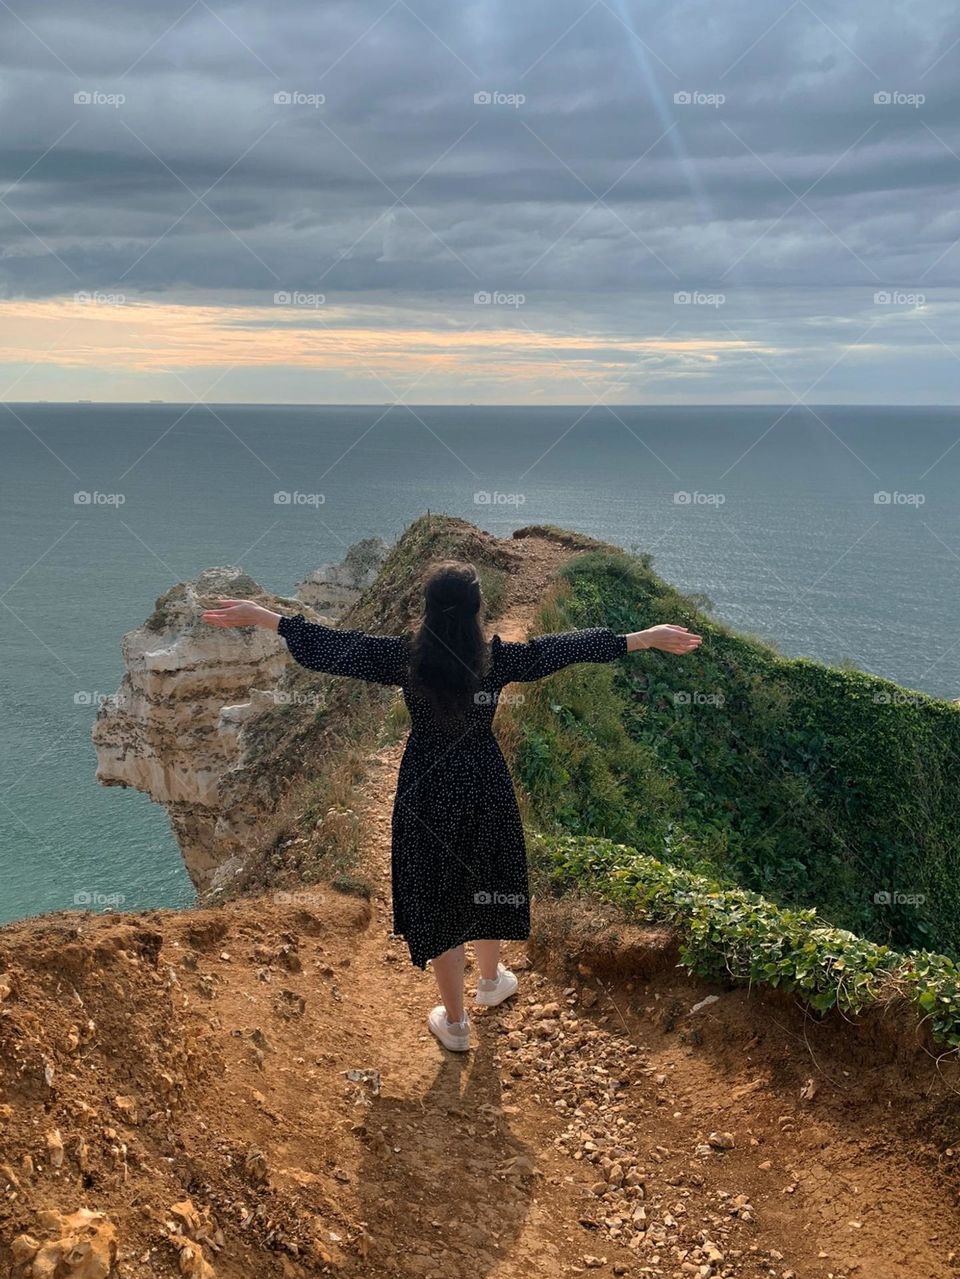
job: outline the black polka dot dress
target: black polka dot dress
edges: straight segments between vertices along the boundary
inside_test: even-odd
[[[537,637],[523,644],[492,637],[490,666],[469,709],[465,724],[454,730],[441,723],[424,696],[407,685],[406,639],[322,626],[297,615],[280,619],[278,630],[296,661],[310,669],[401,687],[412,721],[400,768],[392,818],[393,931],[406,939],[412,962],[423,969],[428,960],[471,939],[524,940],[529,935],[530,923],[526,852],[523,830],[512,779],[491,727],[504,685],[538,679],[577,662],[609,662],[627,653],[626,637],[601,627]]]

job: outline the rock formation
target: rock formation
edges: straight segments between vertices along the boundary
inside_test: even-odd
[[[313,600],[327,600],[326,619],[344,612],[376,573],[387,549],[380,539],[369,539],[350,549],[344,565],[329,565],[308,576],[299,599],[274,597],[237,567],[206,569],[195,581],[178,584],[157,601],[155,611],[142,626],[124,636],[121,647],[126,672],[119,691],[100,708],[92,733],[98,761],[96,779],[103,785],[134,786],[165,807],[191,879],[200,892],[218,888],[237,869],[264,812],[264,798],[244,771],[245,729],[263,711],[274,708],[284,695],[276,686],[291,662],[283,641],[267,630],[248,628],[225,630],[202,623],[201,612],[217,596],[254,599],[280,611],[313,611]]]
[[[40,1214],[40,1232],[45,1239],[24,1233],[12,1241],[11,1251],[18,1279],[55,1279],[60,1276],[76,1279],[109,1279],[114,1274],[118,1248],[116,1227],[101,1213],[82,1208],[71,1214],[62,1214],[50,1209]]]
[[[311,572],[297,587],[298,598],[320,613],[332,618],[339,617],[374,581],[388,549],[383,539],[375,537],[362,540],[349,548],[342,563],[326,564]]]

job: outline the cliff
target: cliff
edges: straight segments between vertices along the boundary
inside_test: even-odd
[[[427,1032],[423,1016],[436,998],[432,975],[414,968],[390,926],[390,815],[405,727],[394,692],[300,670],[269,633],[217,632],[197,620],[206,592],[249,596],[289,607],[236,569],[215,569],[167,592],[147,622],[124,641],[125,685],[96,728],[105,783],[141,786],[165,805],[195,873],[223,888],[212,908],[99,915],[80,910],[0,928],[0,1277],[10,1279],[473,1279],[545,1279],[588,1272],[638,1279],[938,1279],[959,1274],[957,1071],[892,1004],[855,1019],[814,1017],[787,992],[693,978],[680,969],[676,934],[636,923],[604,902],[537,893],[530,944],[510,943],[503,958],[521,977],[520,995],[499,1008],[472,1011],[475,1046],[468,1060],[452,1062]],[[591,540],[538,527],[501,541],[457,519],[417,520],[385,557],[375,583],[350,605],[345,622],[388,633],[410,621],[420,600],[420,565],[446,554],[474,560],[503,638],[518,639],[578,604],[584,583],[557,580]],[[509,756],[522,763],[536,805],[559,766],[569,800],[613,801],[602,770],[578,758],[599,734],[611,756],[610,693],[582,674],[544,686],[560,743],[548,750],[510,715],[497,728]],[[533,700],[522,705],[534,729],[545,727]],[[635,608],[637,581],[615,572]],[[610,618],[634,617],[607,601]]]
[[[343,565],[328,565],[308,575],[294,600],[272,595],[237,567],[208,568],[194,581],[177,584],[157,601],[153,613],[142,626],[122,637],[121,646],[125,672],[119,691],[101,707],[94,724],[93,739],[97,755],[97,781],[106,786],[133,786],[165,807],[191,879],[199,891],[217,890],[234,874],[265,810],[258,775],[247,767],[251,724],[280,707],[298,705],[302,714],[315,709],[308,699],[300,704],[282,682],[290,663],[285,643],[270,632],[251,628],[227,632],[201,622],[202,609],[215,597],[249,598],[281,611],[302,611],[315,618],[315,604],[323,602],[325,620],[333,620],[358,599],[364,587],[371,584],[388,548],[378,539],[369,539],[350,550]]]

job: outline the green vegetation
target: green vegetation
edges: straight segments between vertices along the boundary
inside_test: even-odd
[[[955,798],[955,770],[960,757],[960,712],[952,705],[860,672],[779,656],[768,644],[733,633],[654,575],[648,558],[602,549],[579,556],[564,569],[556,600],[543,611],[536,631],[604,624],[625,633],[665,620],[689,626],[706,637],[701,650],[685,659],[645,650],[608,666],[578,665],[525,689],[525,702],[511,711],[516,770],[530,797],[532,823],[544,832],[609,837],[673,867],[704,875],[728,888],[754,891],[789,909],[815,908],[820,918],[882,944],[960,952],[960,807]]]
[[[579,665],[523,688],[523,702],[504,702],[497,728],[523,786],[535,881],[553,891],[580,891],[674,931],[689,970],[711,980],[756,983],[793,991],[815,1010],[853,1013],[899,999],[910,1002],[939,1041],[960,1049],[960,807],[953,800],[953,764],[960,759],[960,712],[954,706],[859,672],[784,657],[760,640],[736,634],[710,617],[708,602],[678,594],[652,572],[649,557],[628,554],[562,530],[530,529],[583,553],[569,562],[533,629],[541,632],[602,624],[623,633],[666,621],[687,625],[706,636],[701,650],[685,659],[645,650],[608,665]],[[290,697],[247,730],[263,792],[283,795],[253,865],[234,891],[329,881],[344,891],[366,892],[360,783],[369,751],[404,734],[408,717],[394,691],[290,668],[281,688]],[[501,611],[512,552],[462,520],[431,514],[410,525],[343,624],[398,634],[418,618],[424,566],[440,557],[471,560],[480,570],[491,620]]]
[[[577,889],[600,896],[645,919],[668,925],[680,940],[680,959],[689,970],[710,980],[756,983],[795,992],[819,1013],[835,1007],[852,1014],[899,997],[911,1001],[936,1038],[952,1048],[960,1047],[960,970],[950,958],[927,952],[904,955],[826,923],[815,911],[782,909],[759,895],[740,888],[729,888],[704,876],[671,866],[612,840],[566,836],[534,838],[532,855],[558,890]]]
[[[375,582],[361,597],[343,623],[380,633],[397,634],[416,623],[422,612],[423,587],[425,578],[433,562],[442,559],[458,559],[473,563],[478,570],[487,606],[488,616],[495,617],[502,606],[508,572],[512,566],[511,552],[493,538],[461,519],[441,514],[428,514],[414,521],[387,554]]]

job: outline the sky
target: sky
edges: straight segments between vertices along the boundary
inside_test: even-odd
[[[0,10],[0,400],[476,404],[818,403],[956,404],[960,368],[960,9],[934,0],[906,5],[885,0],[637,3],[626,0],[352,0],[348,3],[231,4],[5,0]]]

